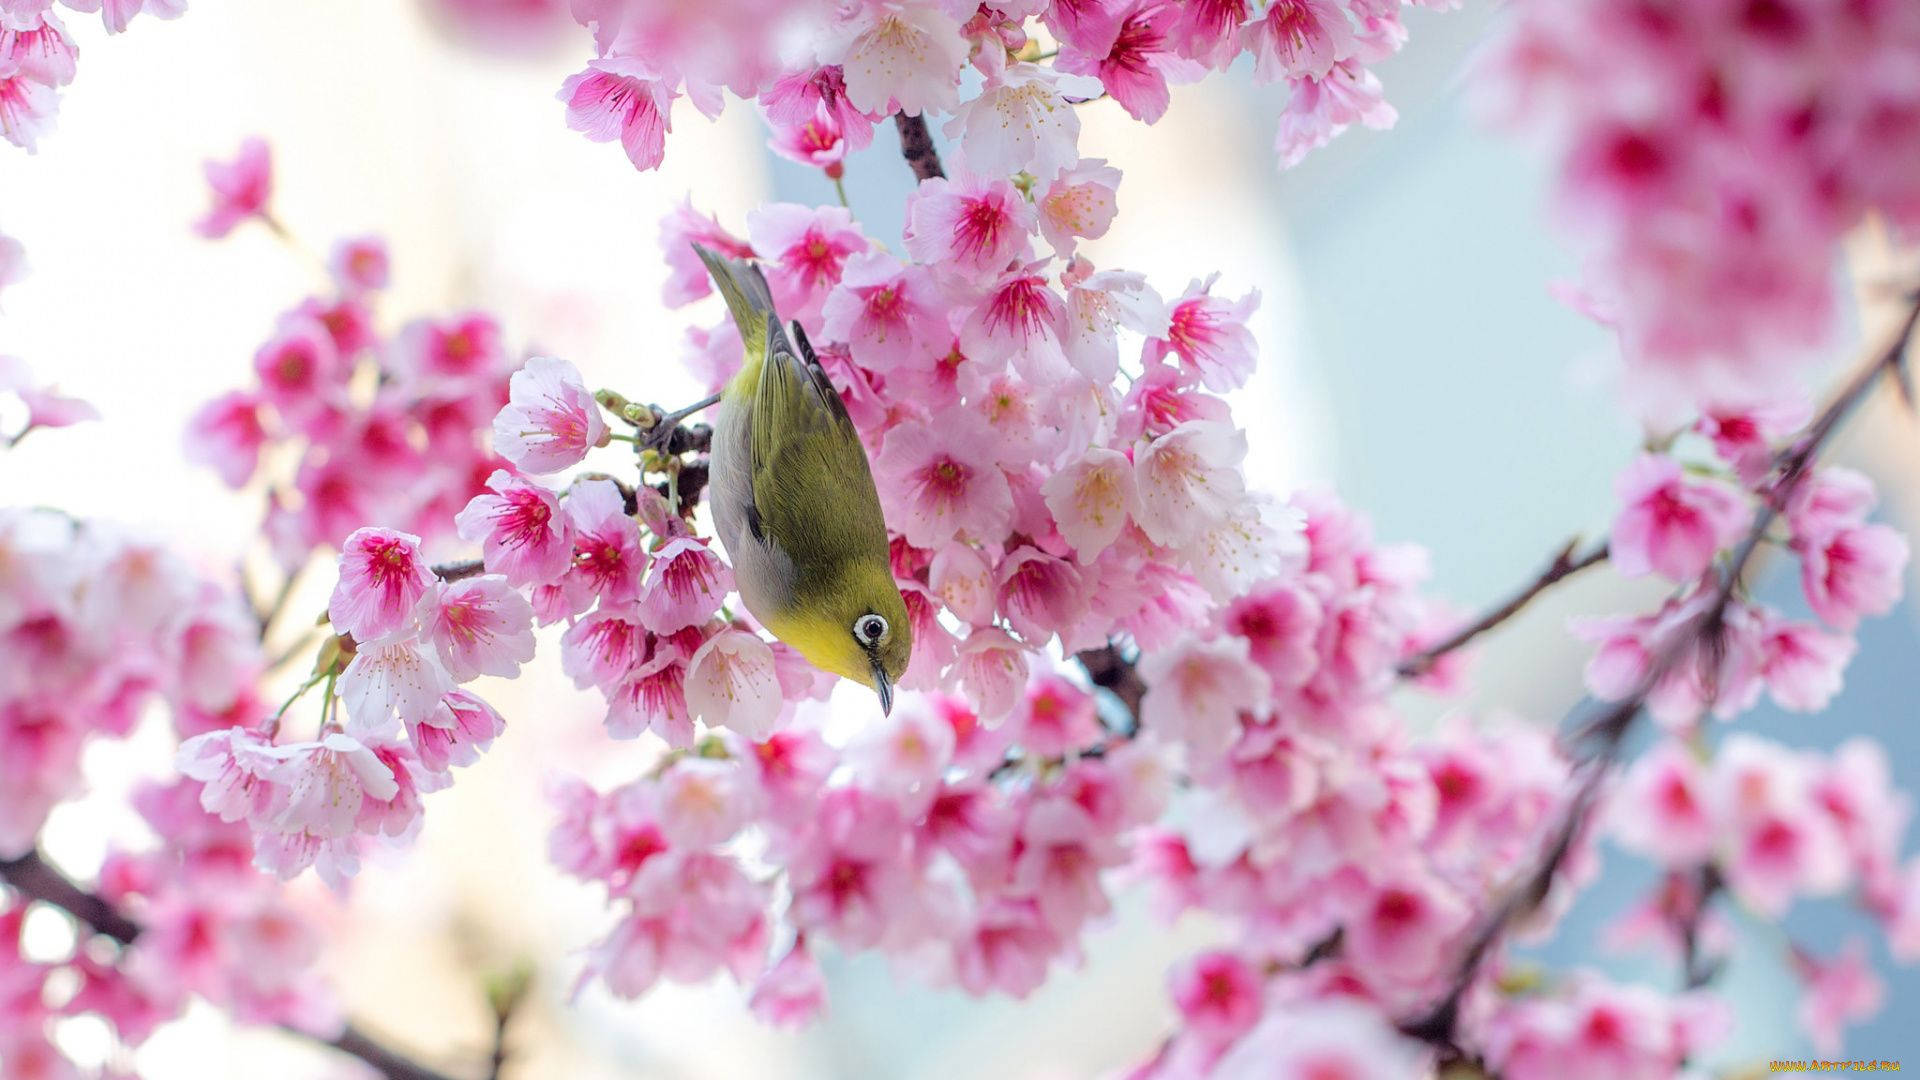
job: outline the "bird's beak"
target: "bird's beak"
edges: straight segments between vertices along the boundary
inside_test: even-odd
[[[880,659],[876,658],[871,661],[871,666],[875,688],[879,696],[883,715],[889,715],[893,704],[893,685]]]

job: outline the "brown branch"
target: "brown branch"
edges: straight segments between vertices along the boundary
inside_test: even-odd
[[[902,153],[917,179],[921,181],[945,176],[944,170],[931,136],[924,115],[909,116],[904,113],[896,113],[894,117],[900,140]]]
[[[45,861],[37,851],[30,851],[16,859],[0,861],[0,879],[28,898],[42,901],[66,911],[101,934],[123,944],[131,943],[140,933],[140,927],[120,913],[107,901],[82,889]]]
[[[1711,981],[1724,966],[1724,957],[1710,957],[1702,954],[1701,932],[1706,914],[1714,898],[1724,888],[1724,879],[1716,865],[1708,861],[1691,873],[1686,881],[1688,909],[1681,914],[1678,927],[1681,939],[1683,968],[1683,987],[1688,990],[1698,989]]]
[[[1427,673],[1440,659],[1516,615],[1542,593],[1560,582],[1607,560],[1610,551],[1604,541],[1584,553],[1576,554],[1578,538],[1568,541],[1538,575],[1501,603],[1441,641],[1401,661],[1396,670],[1402,678],[1414,678]]]
[[[1132,719],[1132,731],[1138,731],[1141,703],[1147,688],[1134,663],[1123,656],[1118,647],[1111,644],[1079,652],[1075,657],[1094,684],[1111,692],[1124,705]]]
[[[102,898],[83,889],[43,859],[36,850],[16,859],[0,861],[0,880],[31,900],[41,901],[65,911],[100,934],[124,946],[136,941],[142,928]],[[389,1048],[350,1023],[339,1035],[329,1039],[286,1024],[278,1025],[282,1031],[325,1045],[359,1059],[392,1080],[454,1080],[445,1074],[418,1063]]]
[[[1683,662],[1696,660],[1700,650],[1717,660],[1727,614],[1745,570],[1774,520],[1783,512],[1831,436],[1884,376],[1904,377],[1907,345],[1920,321],[1920,298],[1917,294],[1894,337],[1851,379],[1799,439],[1775,458],[1775,480],[1745,538],[1730,557],[1710,603],[1656,652],[1632,693],[1591,720],[1572,727],[1566,746],[1585,776],[1550,838],[1536,867],[1507,892],[1472,935],[1446,992],[1429,1010],[1400,1024],[1402,1032],[1446,1050],[1456,1049],[1455,1034],[1461,1002],[1483,962],[1513,923],[1533,912],[1543,902],[1582,828],[1630,728],[1656,687]]]
[[[431,569],[435,576],[444,581],[452,582],[480,575],[485,569],[483,560],[478,558],[459,560],[433,565]]]

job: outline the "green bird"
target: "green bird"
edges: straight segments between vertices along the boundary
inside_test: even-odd
[[[894,688],[908,666],[913,639],[907,609],[891,571],[888,533],[867,456],[848,413],[797,322],[783,329],[765,278],[757,265],[721,256],[697,243],[694,247],[726,301],[744,344],[744,365],[720,393],[712,443],[709,500],[719,537],[731,561],[742,601],[755,618],[819,669],[865,684],[878,692],[883,712],[891,711]]]

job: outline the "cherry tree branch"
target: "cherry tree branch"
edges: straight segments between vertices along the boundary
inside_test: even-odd
[[[29,899],[44,902],[65,911],[100,934],[124,946],[135,942],[142,928],[103,898],[86,891],[42,858],[36,850],[16,859],[0,861],[0,880]],[[282,1031],[320,1043],[360,1060],[392,1080],[454,1080],[454,1078],[421,1064],[392,1049],[349,1022],[340,1034],[329,1039],[287,1024],[278,1025]]]
[[[1907,346],[1920,322],[1920,295],[1915,295],[1895,335],[1845,385],[1800,438],[1777,456],[1774,466],[1775,479],[1746,536],[1727,561],[1709,605],[1691,619],[1653,657],[1630,695],[1573,727],[1564,742],[1583,777],[1533,870],[1515,884],[1482,921],[1463,950],[1447,992],[1427,1011],[1400,1024],[1402,1032],[1448,1051],[1457,1050],[1456,1029],[1461,1002],[1487,957],[1515,922],[1539,909],[1582,829],[1629,730],[1655,688],[1683,662],[1699,662],[1702,653],[1716,665],[1722,653],[1726,614],[1742,582],[1743,573],[1771,527],[1809,474],[1812,465],[1838,428],[1869,395],[1883,377],[1905,379]]]
[[[42,859],[37,851],[30,851],[16,859],[0,861],[0,879],[25,896],[43,901],[68,912],[100,933],[123,944],[130,943],[140,932],[139,926],[121,914],[107,901],[82,889]]]
[[[1505,600],[1438,643],[1403,660],[1396,669],[1402,678],[1415,678],[1428,672],[1441,658],[1465,645],[1516,615],[1542,593],[1561,582],[1607,560],[1609,556],[1609,547],[1604,541],[1582,553],[1576,554],[1579,541],[1575,538],[1569,540],[1535,578],[1521,587]]]
[[[484,563],[482,559],[472,558],[473,559],[456,560],[433,565],[430,569],[440,580],[450,582],[477,576],[484,572]]]
[[[902,153],[917,179],[921,181],[946,176],[927,124],[924,115],[909,116],[904,113],[896,113],[894,119],[899,135]]]

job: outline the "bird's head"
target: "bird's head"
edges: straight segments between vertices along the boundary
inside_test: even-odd
[[[891,711],[895,686],[907,668],[912,648],[912,630],[906,606],[887,565],[853,567],[795,616],[769,627],[816,667],[871,687],[880,695],[883,711]]]

